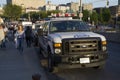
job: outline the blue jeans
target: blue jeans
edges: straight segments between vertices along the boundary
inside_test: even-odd
[[[24,39],[22,38],[17,38],[17,49],[21,52],[19,53],[23,52],[23,47]]]

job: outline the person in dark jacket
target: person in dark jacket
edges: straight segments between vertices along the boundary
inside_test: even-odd
[[[25,35],[27,46],[27,47],[31,47],[32,39],[32,30],[30,26],[27,26],[25,31]]]

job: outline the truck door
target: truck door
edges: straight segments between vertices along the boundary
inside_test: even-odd
[[[48,33],[48,22],[46,22],[43,26],[43,32],[42,41],[41,42],[43,43],[41,43],[43,47],[44,51],[48,51],[47,50],[48,41],[47,37]],[[44,52],[46,53],[48,52],[46,52]]]

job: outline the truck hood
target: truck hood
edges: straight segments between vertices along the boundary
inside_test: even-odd
[[[62,38],[63,39],[70,38],[80,38],[93,37],[100,37],[102,41],[105,41],[107,39],[105,37],[99,34],[91,32],[62,32],[58,33],[50,34],[49,37],[56,43],[61,43]]]

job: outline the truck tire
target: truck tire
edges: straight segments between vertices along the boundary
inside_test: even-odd
[[[40,45],[39,46],[39,53],[42,54],[42,49]]]
[[[48,71],[53,73],[57,73],[59,71],[58,67],[56,67],[55,68],[54,63],[52,59],[51,52],[49,49],[48,56]]]
[[[53,63],[51,55],[51,51],[49,49],[48,51],[48,70],[49,72],[53,72],[54,68],[53,67]]]

